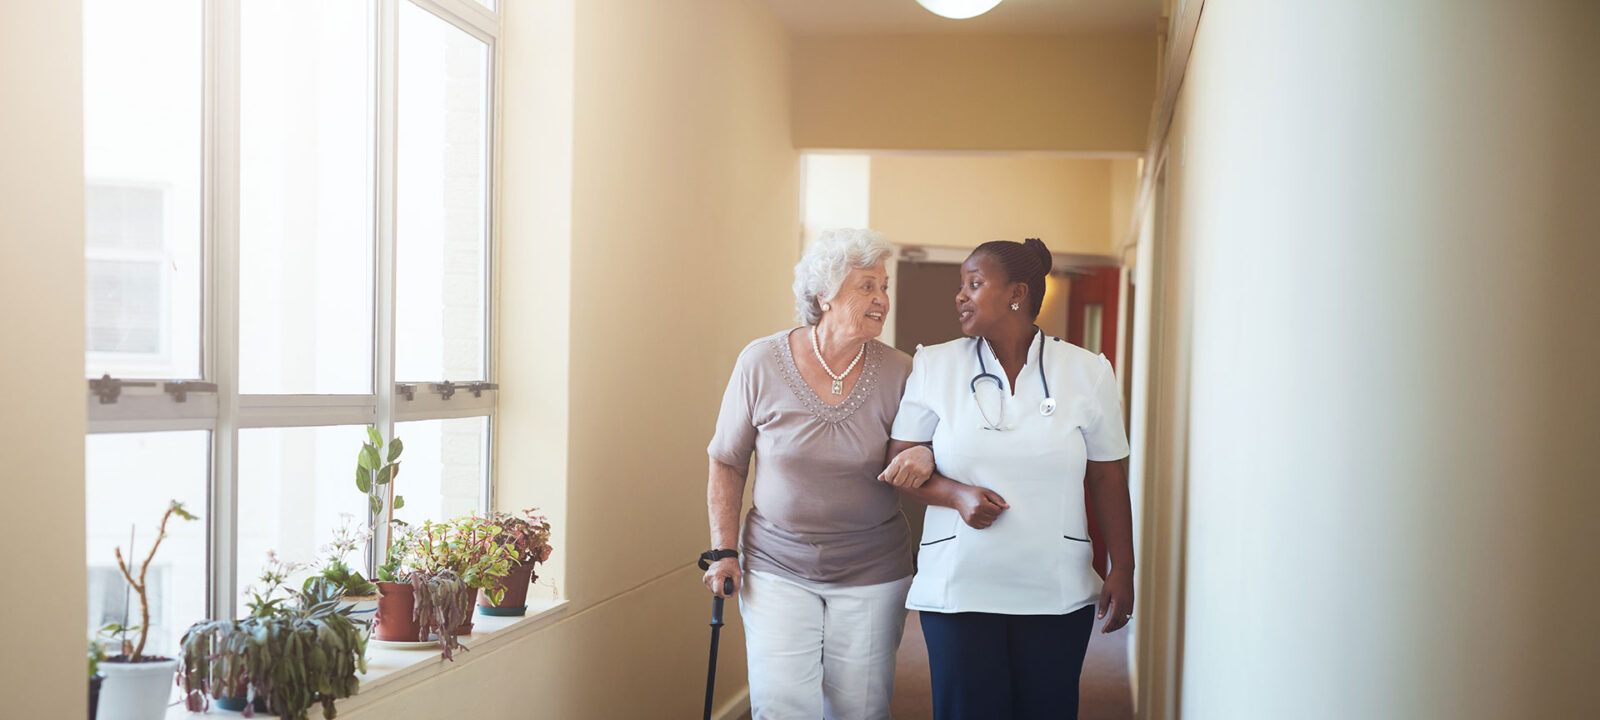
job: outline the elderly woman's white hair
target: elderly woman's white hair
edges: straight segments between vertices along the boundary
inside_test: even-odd
[[[819,238],[807,251],[795,267],[794,291],[796,307],[796,319],[804,325],[814,325],[820,320],[822,312],[820,304],[836,296],[846,276],[854,269],[869,269],[881,264],[894,254],[894,248],[880,232],[864,229],[835,229],[823,232]]]

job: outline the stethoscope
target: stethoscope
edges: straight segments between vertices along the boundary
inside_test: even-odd
[[[980,371],[971,381],[969,385],[975,403],[986,424],[981,429],[1000,431],[1012,430],[1015,426],[1006,426],[990,420],[976,394],[976,384],[985,379],[993,381],[1000,398],[1000,422],[1004,423],[1004,402],[1005,396],[1004,385],[999,377],[988,372],[981,351],[986,339],[976,338],[975,349]],[[1036,329],[1036,335],[1040,338],[1039,343],[1038,358],[1039,372],[1045,396],[1039,406],[1041,416],[1050,417],[1056,409],[1056,401],[1051,395],[1044,369],[1043,353],[1046,342],[1041,330]]]

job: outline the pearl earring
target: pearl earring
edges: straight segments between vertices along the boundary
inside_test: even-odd
[[[822,303],[820,308],[824,311],[827,311],[831,309],[829,304],[827,303]]]
[[[1010,308],[1014,311],[1016,311],[1020,309],[1020,307],[1018,303],[1011,303]]]

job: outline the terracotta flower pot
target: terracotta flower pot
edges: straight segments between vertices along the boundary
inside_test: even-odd
[[[488,616],[524,616],[527,608],[526,601],[528,588],[533,576],[536,563],[528,563],[515,566],[510,574],[500,582],[504,592],[501,602],[497,604],[491,602],[487,592],[480,590],[477,597],[477,604],[481,613]]]
[[[374,637],[382,641],[405,642],[419,642],[420,626],[415,617],[415,597],[413,587],[407,583],[396,583],[378,582],[380,596],[376,613]]]

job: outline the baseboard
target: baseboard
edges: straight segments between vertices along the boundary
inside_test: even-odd
[[[712,716],[714,720],[741,720],[750,712],[750,703],[749,688],[746,684],[720,708],[715,711]]]

